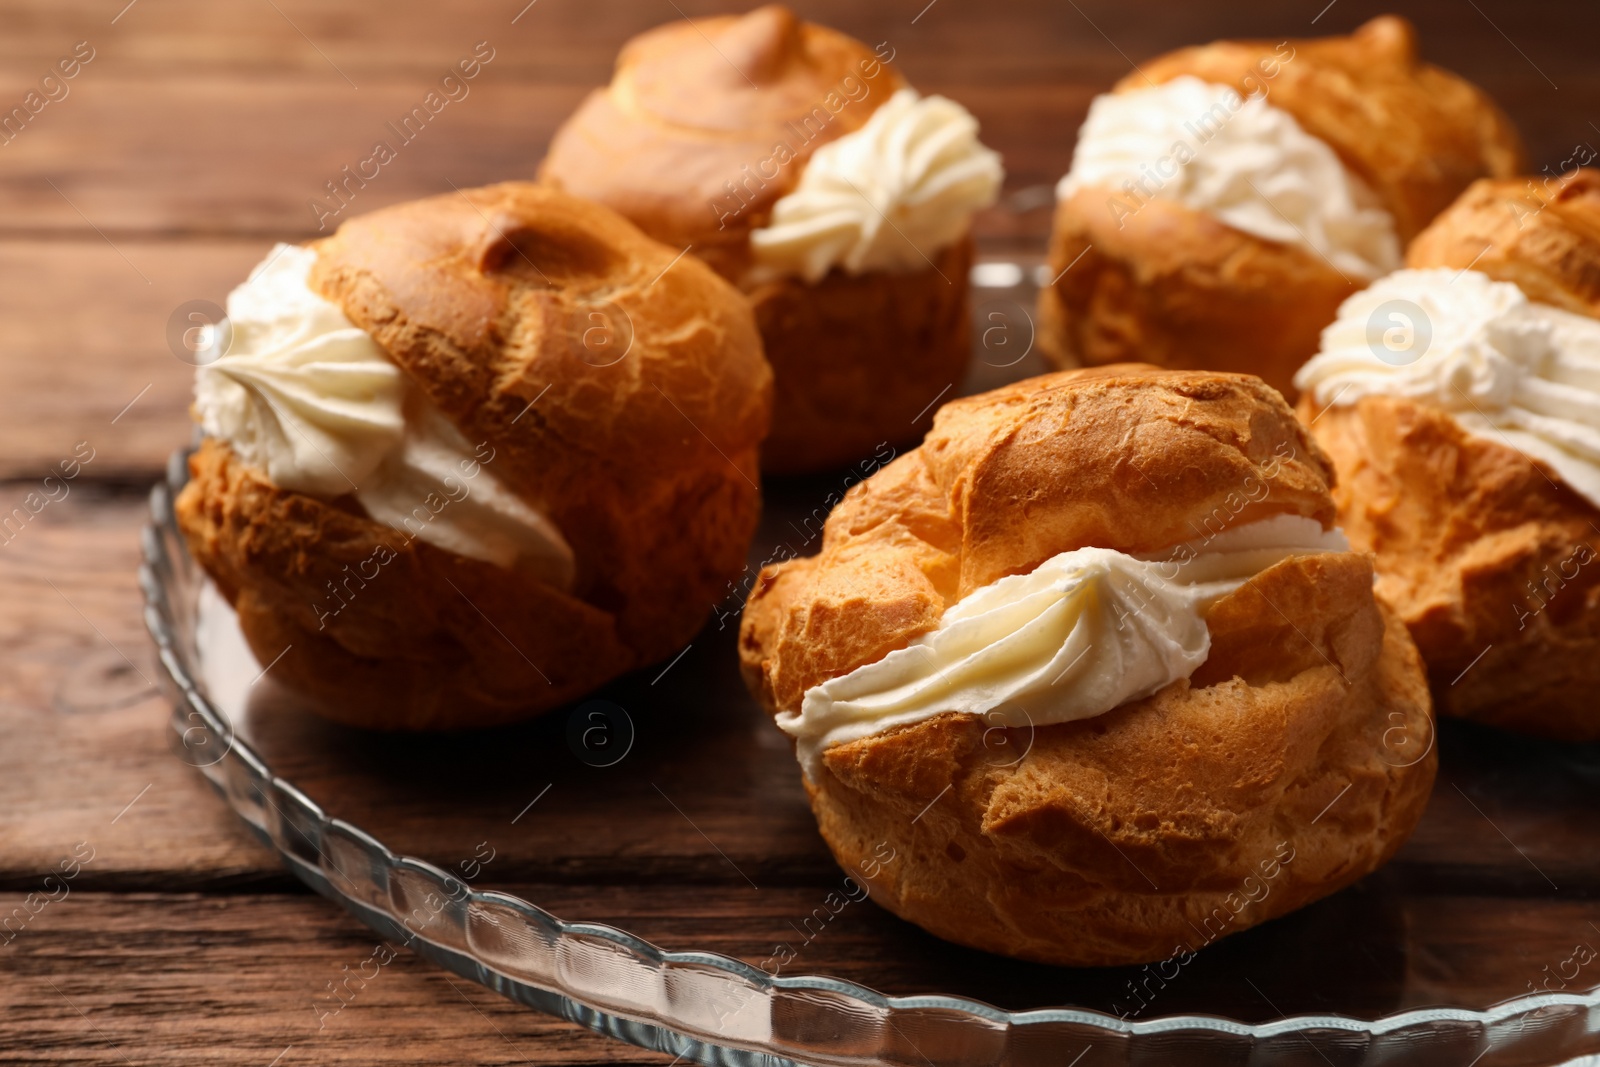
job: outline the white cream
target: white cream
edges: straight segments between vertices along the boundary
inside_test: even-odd
[[[195,407],[205,434],[227,442],[237,457],[279,487],[324,499],[353,494],[374,520],[447,550],[507,568],[524,568],[552,585],[571,585],[574,555],[557,528],[488,472],[493,448],[473,445],[413,388],[373,339],[347,318],[340,308],[311,290],[307,279],[317,253],[305,247],[279,245],[227,299],[228,327],[215,335],[227,348],[197,370]]]
[[[485,560],[505,569],[524,569],[548,584],[567,589],[573,582],[575,562],[572,551],[555,525],[494,478],[485,468],[493,462],[494,450],[485,443],[474,447],[449,420],[431,406],[416,404],[401,446],[389,453],[356,495],[371,518],[459,555]]]
[[[1249,524],[1151,556],[1135,556],[1094,546],[1058,554],[1027,573],[1005,577],[977,590],[950,606],[935,629],[879,660],[814,686],[804,694],[800,711],[780,713],[777,724],[797,740],[797,755],[812,778],[827,748],[949,711],[979,716],[1003,709],[1011,726],[1041,726],[1091,717],[1152,694],[1177,679],[1189,677],[1207,658],[1211,641],[1204,617],[1212,604],[1267,568],[1294,555],[1347,551],[1349,545],[1339,530],[1325,531],[1317,521],[1298,516],[1280,516]]]
[[[1477,271],[1400,270],[1345,301],[1335,322],[1323,330],[1321,351],[1297,372],[1294,384],[1321,405],[1350,406],[1366,395],[1404,397],[1443,407],[1470,434],[1514,448],[1549,467],[1567,486],[1600,507],[1600,321],[1530,301],[1515,284],[1496,281]]]
[[[1120,222],[1152,199],[1168,200],[1211,216],[1236,229],[1270,241],[1301,247],[1322,257],[1350,279],[1373,279],[1401,267],[1401,248],[1392,219],[1373,191],[1346,167],[1329,145],[1306,132],[1292,115],[1269,104],[1265,95],[1242,97],[1235,89],[1184,75],[1160,85],[1096,97],[1080,132],[1071,169],[1057,187],[1062,199],[1086,188],[1105,189],[1109,214]]]
[[[196,371],[196,409],[206,434],[229,442],[239,459],[285,489],[327,498],[353,492],[400,441],[404,427],[400,409],[405,386],[402,374],[366,333],[351,323],[340,308],[313,292],[305,281],[316,254],[307,248],[280,244],[227,299],[228,330],[213,331],[217,342],[232,336],[225,352]]]
[[[854,275],[870,271],[906,272],[926,269],[933,255],[961,238],[968,230],[973,213],[994,203],[1004,177],[1000,157],[977,140],[978,122],[963,106],[940,96],[920,97],[912,88],[897,90],[860,128],[818,149],[806,166],[794,190],[776,203],[768,226],[750,233],[757,277],[794,275],[814,284],[836,266]]]

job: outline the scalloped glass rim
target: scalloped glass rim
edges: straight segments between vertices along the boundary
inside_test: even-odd
[[[1600,990],[1518,997],[1484,1010],[1437,1008],[1407,1010],[1370,1022],[1337,1015],[1302,1015],[1257,1025],[1206,1015],[1181,1015],[1127,1022],[1099,1012],[1066,1008],[1009,1012],[970,999],[938,995],[888,997],[860,985],[819,975],[778,977],[721,954],[663,950],[616,927],[563,920],[511,894],[471,889],[432,863],[396,854],[359,828],[335,818],[270,769],[199,686],[191,613],[201,577],[176,527],[172,501],[187,479],[187,448],[172,456],[165,481],[152,489],[139,576],[146,602],[144,618],[158,649],[177,751],[200,769],[258,836],[312,889],[340,903],[369,926],[433,961],[510,999],[631,1043],[709,1065],[878,1064],[930,1065],[1166,1062],[1271,1065],[1306,1062],[1307,1045],[1333,1064],[1409,1063],[1422,1050],[1481,1067],[1550,1064],[1600,1051]],[[419,902],[434,894],[425,920],[415,921]],[[737,997],[736,1011],[713,1011]]]

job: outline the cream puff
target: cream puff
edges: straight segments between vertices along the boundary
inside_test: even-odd
[[[204,434],[176,511],[191,552],[234,608],[249,646],[274,677],[307,694],[321,714],[362,726],[398,729],[463,728],[507,721],[566,703],[624,672],[666,657],[691,638],[741,567],[759,515],[758,449],[769,419],[771,376],[747,302],[711,270],[648,238],[610,210],[531,183],[509,183],[398,205],[347,221],[333,236],[306,246],[279,245],[228,299],[226,325],[197,376],[195,412]]]
[[[1127,365],[1050,374],[945,405],[924,442],[851,490],[826,521],[820,554],[765,567],[746,607],[739,644],[746,681],[794,743],[821,834],[846,869],[868,872],[873,899],[940,937],[980,949],[1060,965],[1114,965],[1173,958],[1308,903],[1358,879],[1390,858],[1420,818],[1435,771],[1430,704],[1422,666],[1406,630],[1373,598],[1371,565],[1334,527],[1333,471],[1280,396],[1255,377]]]
[[[1349,295],[1400,265],[1404,245],[1476,178],[1515,174],[1522,164],[1521,144],[1509,120],[1480,90],[1448,72],[1419,61],[1413,28],[1401,18],[1374,18],[1350,36],[1280,42],[1218,42],[1150,60],[1093,103],[1079,136],[1071,169],[1060,183],[1048,268],[1054,280],[1040,292],[1039,347],[1057,365],[1101,364],[1136,359],[1164,365],[1254,373],[1292,398],[1292,375],[1317,349],[1319,332]]]
[[[927,427],[934,400],[962,377],[971,351],[967,325],[972,215],[995,200],[1003,177],[999,157],[977,140],[977,123],[962,106],[939,96],[919,96],[890,64],[894,51],[886,42],[875,49],[831,29],[800,21],[784,6],[770,5],[745,14],[665,24],[632,40],[622,49],[611,85],[593,93],[555,135],[540,171],[542,181],[613,207],[656,239],[700,257],[750,297],[775,376],[774,424],[763,455],[764,469],[781,474],[817,470],[858,460],[881,445],[916,441]]]
[[[1487,180],[1477,183],[1412,244],[1407,269],[1384,279],[1346,303],[1322,337],[1322,350],[1296,377],[1304,393],[1299,410],[1340,473],[1335,497],[1352,544],[1375,555],[1379,594],[1405,620],[1428,666],[1439,711],[1521,731],[1571,741],[1600,741],[1600,493],[1600,172],[1583,169],[1556,180]]]

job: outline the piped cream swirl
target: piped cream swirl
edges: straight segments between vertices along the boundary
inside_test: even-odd
[[[1276,516],[1148,557],[1093,547],[1060,553],[1027,573],[1001,578],[952,604],[935,629],[877,661],[812,687],[804,694],[800,710],[779,713],[777,724],[798,741],[797,755],[814,779],[824,750],[831,747],[949,711],[979,716],[1004,710],[1010,726],[1040,726],[1091,717],[1152,694],[1177,679],[1188,677],[1205,661],[1211,645],[1205,615],[1211,605],[1265,569],[1291,556],[1349,550],[1343,534],[1302,516]]]
[[[557,528],[486,470],[495,452],[486,442],[475,447],[412,386],[374,340],[307,284],[317,253],[309,248],[281,244],[227,297],[228,326],[213,333],[220,351],[196,371],[195,408],[205,434],[227,442],[237,458],[281,488],[324,499],[353,495],[376,521],[457,554],[528,572],[551,584],[566,588],[574,578],[574,555]]]
[[[371,518],[454,553],[486,561],[507,569],[521,569],[560,589],[572,586],[576,560],[558,527],[487,472],[496,452],[486,441],[473,446],[443,414],[414,398],[407,415],[404,439],[384,459],[356,495]]]
[[[305,280],[317,254],[308,248],[280,244],[227,299],[227,328],[213,333],[214,341],[228,339],[225,351],[197,370],[196,408],[206,434],[229,442],[239,459],[285,489],[328,498],[354,492],[403,437],[401,402],[406,388],[402,374],[366,333],[350,322],[341,309],[311,290]]]
[[[1345,301],[1336,320],[1323,331],[1321,351],[1297,372],[1294,384],[1321,405],[1351,406],[1365,396],[1402,396],[1445,408],[1468,433],[1516,449],[1547,466],[1571,488],[1600,508],[1600,321],[1529,300],[1519,287],[1474,271],[1432,270],[1399,270]]]
[[[967,233],[973,213],[994,203],[1004,177],[999,155],[977,141],[978,121],[962,106],[941,96],[920,97],[914,89],[898,89],[861,127],[816,150],[793,191],[776,202],[768,225],[750,233],[757,277],[794,275],[814,284],[836,266],[852,274],[874,271],[906,272],[926,269],[932,256]]]
[[[1266,95],[1243,96],[1233,88],[1185,75],[1158,85],[1096,97],[1080,132],[1071,168],[1057,187],[1062,199],[1088,187],[1107,191],[1107,209],[1119,222],[1151,199],[1171,200],[1254,236],[1310,250],[1353,279],[1373,279],[1401,266],[1401,249],[1392,216],[1381,206],[1375,193],[1347,168],[1328,144],[1306,132],[1291,114],[1268,103]]]

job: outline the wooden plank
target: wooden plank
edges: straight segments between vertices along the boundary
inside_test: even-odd
[[[171,711],[150,685],[157,677],[153,651],[141,623],[140,595],[135,581],[142,502],[133,496],[94,499],[95,487],[83,483],[43,509],[0,548],[0,645],[7,649],[7,668],[0,677],[0,789],[8,798],[0,819],[0,883],[32,884],[83,841],[99,853],[85,874],[114,879],[120,871],[136,882],[163,884],[174,865],[209,883],[269,878],[287,884],[269,854],[253,841],[199,775],[168,752],[164,724]],[[17,483],[5,484],[7,506],[21,495]]]
[[[380,18],[358,1],[281,0],[273,5],[242,5],[222,16],[205,0],[170,0],[127,7],[93,0],[21,0],[8,6],[7,34],[0,44],[0,65],[22,71],[45,66],[78,39],[95,41],[99,69],[172,75],[172,57],[181,56],[186,71],[247,73],[281,71],[359,76],[401,71],[430,72],[455,59],[459,43],[487,39],[507,47],[506,67],[523,77],[593,83],[606,76],[621,40],[684,13],[697,17],[753,6],[716,0],[684,0],[674,8],[655,3],[609,3],[600,19],[589,6],[569,0],[461,0],[444,8],[421,0],[386,3]],[[1335,6],[1251,0],[1227,4],[1161,0],[1132,5],[1112,0],[1086,0],[1066,6],[1047,0],[1015,0],[1003,5],[939,4],[908,0],[868,6],[845,0],[812,0],[796,6],[803,16],[871,41],[904,40],[911,54],[905,61],[992,83],[1037,78],[1070,78],[1090,64],[1101,77],[1118,76],[1127,66],[1119,52],[1136,61],[1182,45],[1226,37],[1276,37],[1342,33],[1395,6],[1372,0],[1347,0]],[[1556,81],[1583,67],[1583,56],[1565,44],[1593,34],[1600,17],[1589,7],[1520,5],[1504,0],[1481,3],[1482,14],[1466,19],[1455,0],[1408,0],[1403,12],[1417,23],[1429,58],[1463,67],[1486,56],[1517,60],[1509,39]],[[1508,76],[1510,72],[1485,72],[1478,77]]]
[[[341,218],[397,202],[500,180],[532,177],[550,136],[586,93],[585,87],[497,80],[492,66],[462,101],[446,105],[408,144],[393,126],[420,104],[430,85],[420,80],[369,81],[358,93],[336,77],[207,75],[168,80],[104,77],[65,100],[57,113],[46,110],[4,150],[7,165],[0,190],[18,209],[3,221],[13,235],[104,233],[120,244],[129,236],[258,234],[303,239],[331,231]],[[1068,166],[1073,138],[1094,88],[1081,83],[1001,87],[940,82],[925,85],[966,102],[983,125],[984,139],[1005,155],[1012,188],[1055,181]],[[379,140],[393,147],[396,156],[368,182],[347,186],[347,208],[326,189],[371,156]],[[116,168],[81,165],[94,158],[120,160]],[[1036,235],[1042,249],[1049,215],[1041,213]]]
[[[632,748],[614,767],[593,767],[567,744],[568,712],[509,729],[449,737],[385,736],[338,727],[272,701],[270,687],[246,728],[269,763],[332,813],[374,833],[390,847],[449,867],[467,858],[480,840],[500,852],[500,877],[541,882],[821,885],[838,874],[814,830],[787,742],[744,694],[738,676],[729,628],[708,627],[670,670],[645,670],[599,694],[625,709],[635,732]],[[50,868],[80,840],[99,851],[85,884],[105,888],[289,884],[272,856],[252,842],[220,799],[167,749],[166,706],[143,685],[156,674],[140,624],[140,596],[135,581],[144,504],[135,495],[97,496],[85,487],[48,506],[0,551],[0,601],[15,607],[0,616],[0,644],[13,652],[0,683],[0,730],[20,741],[0,748],[0,886],[15,886]],[[1600,889],[1592,858],[1600,808],[1591,753],[1459,727],[1443,732],[1445,769],[1426,820],[1394,868],[1408,891],[1489,893],[1562,899]],[[771,496],[756,561],[780,543],[809,552],[807,518],[844,484],[831,479],[796,484]]]
[[[379,1062],[398,1065],[493,1064],[668,1063],[672,1057],[636,1048],[519,1006],[383,942],[349,916],[315,895],[278,897],[100,895],[75,891],[36,914],[12,943],[0,948],[5,968],[5,1020],[0,1029],[0,1048],[8,1064],[63,1063],[125,1067],[131,1063],[299,1067],[310,1064]],[[25,897],[0,895],[0,914],[24,905]]]
[[[163,468],[167,454],[190,438],[189,406],[194,368],[175,355],[167,336],[169,319],[182,304],[196,299],[219,303],[269,247],[267,240],[153,242],[119,240],[115,248],[93,234],[86,240],[3,242],[0,247],[0,319],[7,326],[0,334],[0,477],[44,477],[86,442],[94,457],[84,468],[85,477],[148,480]],[[6,497],[5,511],[15,505],[30,487],[18,486]]]
[[[83,441],[95,453],[85,475],[94,479],[145,482],[159,475],[172,451],[188,441],[193,428],[189,414],[194,368],[173,345],[168,332],[175,314],[190,301],[205,300],[218,305],[272,245],[270,237],[206,240],[116,240],[115,246],[94,234],[85,239],[0,241],[0,274],[10,282],[0,289],[0,354],[0,478],[43,478]],[[1019,214],[1001,222],[1025,227],[1037,222]],[[1002,227],[996,226],[995,241],[1004,240]]]
[[[333,812],[390,838],[390,845],[448,865],[478,840],[490,839],[508,855],[501,867],[521,877],[611,880],[666,878],[744,883],[744,879],[814,882],[832,876],[833,867],[814,830],[785,740],[752,712],[737,677],[730,628],[701,642],[675,667],[684,683],[652,690],[652,671],[609,693],[632,717],[638,738],[626,760],[610,768],[589,767],[568,748],[564,715],[511,730],[453,738],[386,737],[343,730],[294,711],[265,719],[259,746],[271,763]],[[157,675],[142,628],[135,574],[145,507],[138,497],[96,498],[82,488],[41,510],[0,552],[0,601],[15,607],[0,617],[0,640],[15,667],[0,677],[0,730],[17,741],[0,748],[0,886],[28,882],[84,840],[98,850],[86,884],[110,887],[288,883],[274,856],[257,846],[197,773],[168,752],[167,707],[144,683]]]
[[[610,1041],[502,999],[379,938],[327,901],[311,895],[97,894],[68,884],[67,896],[39,906],[1,952],[6,970],[3,1048],[10,1063],[308,1064],[382,1061],[393,1064],[626,1062],[666,1064],[670,1057]],[[649,895],[638,889],[538,886],[519,889],[557,910],[628,927],[668,946],[718,951],[782,975],[820,973],[870,983],[891,994],[941,993],[979,996],[1007,1009],[1071,1005],[1144,1017],[1202,1010],[1265,1021],[1278,1009],[1290,1013],[1344,1010],[1365,1017],[1445,1002],[1483,1006],[1571,974],[1574,944],[1596,946],[1594,902],[1529,910],[1493,898],[1445,897],[1392,908],[1375,895],[1349,891],[1269,927],[1235,936],[1202,953],[1163,983],[1136,969],[1077,971],[1006,961],[937,943],[861,899],[831,909],[818,889],[661,888]],[[0,916],[31,908],[22,894],[0,894]],[[1128,994],[1129,983],[1145,982],[1145,1009]]]
[[[17,100],[76,40],[92,40],[97,57],[1,157],[0,277],[0,517],[45,488],[38,479],[86,442],[94,456],[68,493],[0,537],[0,648],[0,916],[31,913],[19,936],[0,943],[6,974],[0,1053],[8,1062],[130,1063],[497,1062],[668,1062],[513,1006],[403,953],[320,1030],[317,998],[375,948],[365,928],[296,884],[195,772],[172,755],[134,579],[144,501],[127,486],[152,478],[188,431],[189,368],[168,347],[167,318],[185,300],[220,300],[273,240],[316,233],[309,201],[480,39],[497,55],[473,88],[361,193],[352,211],[531,172],[553,128],[607,72],[622,38],[677,14],[658,3],[579,4],[571,0],[360,3],[285,0],[220,8],[203,0],[17,0],[0,37],[0,103]],[[786,744],[740,694],[726,631],[711,631],[655,686],[652,670],[608,692],[633,718],[636,746],[613,768],[584,765],[565,743],[565,718],[456,739],[375,738],[288,713],[260,718],[258,741],[273,763],[328,807],[401,849],[453,869],[492,848],[478,885],[520,892],[562,916],[614,923],[672,948],[717,950],[763,966],[783,944],[796,954],[787,971],[836,974],[894,993],[956,992],[1017,1008],[1072,1003],[1111,1009],[1133,972],[1072,972],[1013,963],[944,945],[859,900],[818,926],[816,915],[843,880],[815,834]],[[1442,732],[1443,774],[1423,825],[1391,868],[1330,900],[1208,950],[1152,1002],[1151,1014],[1204,1010],[1263,1020],[1278,1010],[1376,1014],[1429,1003],[1487,1004],[1550,978],[1579,944],[1600,945],[1593,754],[1453,727]],[[1052,182],[1065,167],[1088,99],[1151,54],[1216,36],[1341,32],[1380,11],[1376,0],[1302,4],[1019,0],[1005,5],[814,0],[802,12],[873,41],[890,40],[914,83],[967,102],[1009,164],[1011,192]],[[1600,78],[1577,43],[1600,33],[1600,8],[1418,0],[1408,5],[1430,58],[1472,76],[1506,104],[1529,138],[1536,167],[1558,164],[1578,140],[1599,142]],[[822,478],[774,493],[758,557],[784,537],[800,542],[838,480]],[[982,217],[985,242],[1038,249],[1049,210]],[[83,847],[94,852],[65,898],[31,916],[46,874]],[[722,10],[719,0],[682,0],[690,14]]]
[[[580,7],[547,0],[501,34],[484,28],[507,18],[503,7],[478,4],[459,16],[410,4],[393,19],[372,20],[347,10],[285,6],[304,38],[268,4],[242,8],[238,26],[225,26],[190,5],[142,5],[131,10],[62,102],[48,106],[5,150],[8,165],[0,188],[18,208],[4,222],[13,232],[86,233],[86,221],[110,234],[263,232],[308,235],[318,231],[309,201],[390,135],[385,125],[417,106],[445,67],[488,38],[496,54],[464,99],[447,107],[356,199],[355,210],[532,172],[552,131],[589,89],[605,80],[617,44],[671,10],[631,5],[620,22],[585,19]],[[996,11],[971,5],[942,4],[912,26],[902,14],[843,6],[842,1],[808,13],[895,47],[898,60],[919,87],[960,98],[980,117],[988,141],[1005,155],[1015,188],[1060,177],[1089,98],[1151,54],[1227,32],[1271,36],[1345,29],[1372,13],[1353,3],[1339,5],[1315,28],[1302,13],[1262,2],[1230,9],[1220,21],[1208,5],[1164,4],[1160,13],[1115,3],[1089,4],[1081,13],[1036,2]],[[1497,10],[1497,23],[1460,17],[1459,6],[1429,2],[1418,11],[1430,55],[1476,79],[1509,108],[1528,136],[1536,167],[1560,165],[1577,142],[1600,140],[1587,118],[1600,98],[1600,73],[1561,43],[1582,36],[1573,19],[1600,31],[1600,14]],[[19,98],[94,19],[82,9],[45,14],[35,9],[27,42],[7,42],[15,52],[0,80],[0,100]],[[150,57],[183,55],[181,67]]]
[[[419,104],[430,86],[414,81],[370,82],[358,93],[336,79],[196,77],[173,81],[106,78],[67,100],[59,113],[45,112],[8,147],[0,192],[15,207],[2,224],[13,236],[103,233],[120,242],[130,236],[264,234],[280,238],[308,238],[327,232],[340,218],[393,203],[491,182],[532,176],[552,133],[584,96],[585,88],[495,81],[487,73],[466,99],[446,106],[409,144],[390,127]],[[1107,82],[1103,79],[996,86],[935,79],[918,79],[923,88],[961,100],[981,122],[984,141],[1004,155],[1010,191],[1055,181],[1065,172],[1088,102]],[[1550,107],[1548,86],[1522,80],[1501,96],[1528,138],[1534,169],[1560,168],[1578,143],[1600,144],[1600,137],[1578,113]],[[379,140],[393,147],[396,157],[351,196],[342,216],[328,214],[341,206],[326,187],[369,158]],[[1575,99],[1600,100],[1600,73],[1586,73],[1567,82]],[[80,167],[84,158],[116,158],[117,168]],[[1041,213],[1034,234],[1042,248],[1049,213]],[[997,224],[992,217],[980,220],[980,235]]]
[[[148,477],[173,445],[185,437],[189,368],[171,355],[165,334],[168,316],[185,299],[220,300],[274,237],[302,238],[318,232],[310,200],[385,131],[385,123],[417,102],[427,80],[384,74],[356,91],[330,71],[226,73],[204,65],[174,81],[87,67],[77,91],[5,149],[9,163],[0,188],[15,208],[0,225],[77,239],[0,243],[0,267],[13,282],[0,297],[0,458],[0,477],[43,473],[76,441],[106,442],[95,476]],[[529,83],[491,65],[472,95],[446,112],[353,200],[351,212],[506,176],[531,173],[549,131],[583,94],[581,85]],[[1102,38],[1065,24],[1060,14],[1040,17],[1036,32],[1017,34],[1017,62],[1025,66],[1090,52],[1101,58],[1083,69],[1047,71],[1060,82],[960,84],[942,64],[921,81],[967,101],[984,122],[986,137],[1007,155],[1012,190],[1053,182],[1070,160],[1072,134],[1092,92],[1118,73],[1123,60]],[[1490,62],[1492,74],[1521,86],[1522,119],[1542,126],[1535,158],[1558,163],[1573,142],[1591,135],[1578,110],[1548,107],[1549,89],[1529,64]],[[1014,215],[996,209],[979,220],[985,237],[1042,246],[1049,210]],[[169,28],[168,45],[205,43],[183,34],[220,32],[212,22],[151,6],[133,11]],[[996,35],[1016,30],[1008,15],[992,24],[958,16],[978,44],[962,54],[1005,54]],[[1159,32],[1107,10],[1094,22],[1114,38]],[[1596,99],[1598,81],[1583,68],[1561,74],[1571,100]],[[255,24],[231,41],[272,34]],[[1063,41],[1066,51],[1037,49],[1037,40]],[[151,389],[113,426],[111,422],[147,385]],[[152,235],[210,236],[204,241],[169,241]],[[1187,33],[1194,16],[1174,14],[1177,27]],[[70,391],[59,387],[69,372],[78,384]]]

